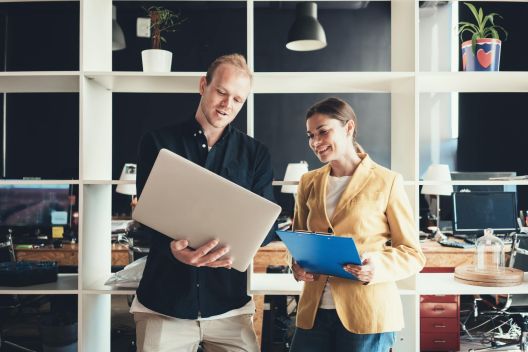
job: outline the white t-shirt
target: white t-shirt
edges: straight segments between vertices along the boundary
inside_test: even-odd
[[[333,215],[338,202],[341,196],[349,181],[351,176],[335,177],[329,175],[327,187],[326,192],[326,210],[328,218],[331,219]],[[319,308],[324,309],[335,309],[335,304],[331,292],[330,283],[327,281],[320,303]]]

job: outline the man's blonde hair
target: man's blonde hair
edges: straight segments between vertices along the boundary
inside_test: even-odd
[[[243,55],[236,53],[234,54],[224,55],[219,57],[212,62],[207,71],[206,78],[207,85],[209,85],[213,79],[214,74],[216,70],[220,65],[225,64],[230,64],[243,71],[247,74],[252,82],[252,74]]]

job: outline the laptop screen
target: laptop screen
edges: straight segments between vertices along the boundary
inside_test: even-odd
[[[516,193],[514,192],[455,192],[453,195],[453,208],[454,212],[453,223],[453,232],[465,234],[482,234],[483,230],[487,228],[491,228],[497,233],[509,233],[517,230]]]

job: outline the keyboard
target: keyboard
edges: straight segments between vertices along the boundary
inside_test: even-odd
[[[473,244],[455,241],[447,240],[442,240],[444,241],[439,241],[439,245],[440,243],[442,246],[458,248],[473,248],[476,246]]]
[[[512,237],[510,236],[498,236],[496,237],[502,240],[504,244],[512,244]],[[463,239],[466,243],[475,245],[478,238],[476,237],[467,237]]]
[[[469,244],[474,244],[472,245],[476,244],[477,238],[478,237],[466,237],[465,236],[464,241]]]

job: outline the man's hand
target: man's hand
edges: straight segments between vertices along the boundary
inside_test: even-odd
[[[317,279],[318,275],[318,274],[311,273],[307,273],[303,268],[296,263],[294,262],[292,266],[293,274],[296,281],[300,281],[311,282]]]
[[[226,268],[230,269],[232,264],[232,259],[228,257],[220,260],[218,259],[229,252],[229,248],[224,247],[213,250],[218,244],[218,240],[212,240],[198,248],[194,250],[195,249],[188,248],[188,240],[175,240],[170,243],[171,252],[176,259],[185,264],[197,267],[203,267],[203,266],[215,268]]]
[[[373,279],[375,271],[375,267],[372,258],[369,258],[368,254],[364,254],[361,266],[352,264],[347,264],[343,266],[344,270],[350,273],[355,276],[359,280],[365,283],[369,283]]]

